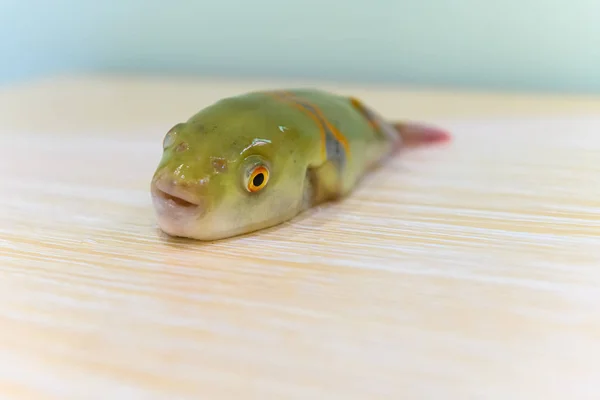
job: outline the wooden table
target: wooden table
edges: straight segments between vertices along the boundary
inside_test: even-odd
[[[160,157],[162,137],[169,127],[219,98],[257,88],[298,85],[307,83],[92,77],[44,81],[0,91],[0,393],[3,399],[494,399],[600,399],[600,99],[399,90],[386,88],[320,85],[326,89],[357,95],[389,117],[425,120],[452,129],[456,139],[450,145],[404,153],[374,173],[344,202],[324,207],[275,229],[215,244],[168,239],[157,230],[148,190],[149,180]]]

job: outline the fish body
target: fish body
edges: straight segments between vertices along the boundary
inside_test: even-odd
[[[248,233],[280,224],[317,205],[344,197],[352,191],[364,175],[403,145],[445,141],[450,135],[439,129],[415,123],[390,123],[358,99],[314,89],[292,89],[252,92],[225,98],[201,110],[186,121],[177,124],[168,131],[163,142],[163,154],[151,181],[151,192],[159,226],[168,235],[203,240],[217,240]]]

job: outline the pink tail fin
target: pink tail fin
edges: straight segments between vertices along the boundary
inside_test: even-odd
[[[392,124],[392,125],[401,137],[403,146],[412,147],[436,144],[450,141],[452,137],[448,131],[435,127],[416,122],[397,122]]]

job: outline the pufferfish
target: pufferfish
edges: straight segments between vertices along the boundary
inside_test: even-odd
[[[443,142],[450,140],[450,134],[445,130],[416,122],[389,122],[359,99],[315,89],[255,91],[221,99],[201,110],[186,121],[175,124],[164,136],[162,157],[151,180],[151,197],[159,228],[170,236],[211,241],[247,234],[287,222],[303,212],[320,204],[341,199],[350,194],[362,177],[402,147]]]

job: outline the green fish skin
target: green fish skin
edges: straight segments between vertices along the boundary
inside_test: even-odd
[[[238,236],[277,225],[290,220],[302,212],[325,202],[338,200],[349,194],[364,175],[402,147],[445,142],[451,138],[444,130],[412,122],[400,123],[388,122],[358,99],[314,89],[291,89],[253,92],[225,98],[201,110],[185,122],[178,123],[167,132],[163,142],[163,155],[151,180],[151,196],[159,227],[170,236],[209,241]]]

